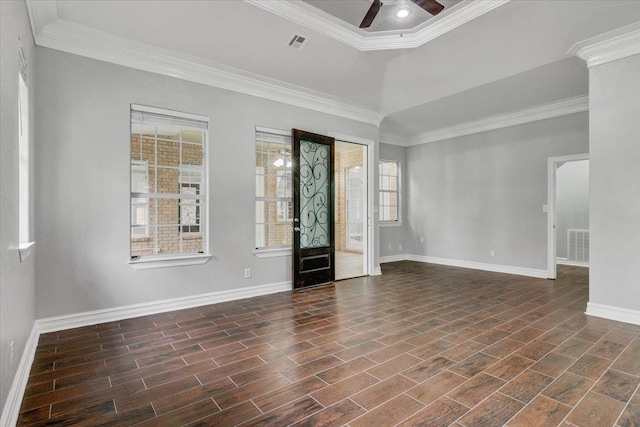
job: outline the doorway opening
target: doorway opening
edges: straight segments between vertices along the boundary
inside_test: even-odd
[[[589,267],[589,154],[584,154],[548,158],[548,275],[549,279],[555,279],[557,274],[557,264],[562,264],[585,267]]]
[[[368,147],[362,144],[335,141],[335,168],[334,172],[335,192],[335,231],[336,235],[335,262],[335,279],[339,280],[367,275],[369,238],[368,233],[369,202],[368,179]]]

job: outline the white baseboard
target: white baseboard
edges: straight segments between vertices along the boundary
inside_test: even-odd
[[[557,258],[556,261],[557,264],[564,265],[581,267],[585,267],[587,268],[589,267],[589,263],[578,262],[574,261],[570,261],[565,258]]]
[[[0,416],[0,426],[16,426],[18,419],[21,405],[28,381],[31,367],[34,359],[39,337],[39,332],[35,323],[25,344],[24,350],[5,403],[4,407]]]
[[[377,276],[382,275],[382,271],[380,266],[377,266],[376,268],[375,266],[372,276]]]
[[[538,278],[548,278],[548,274],[547,270],[543,270],[519,267],[491,264],[460,260],[407,254],[380,257],[380,263],[401,261],[405,260],[451,266],[503,273],[526,276]]]
[[[611,320],[640,325],[640,311],[628,309],[612,306],[589,302],[587,304],[586,314]]]
[[[60,316],[36,320],[36,324],[40,333],[45,333],[115,321],[176,310],[190,308],[234,300],[292,290],[291,281],[236,289],[152,302],[118,307],[81,313]]]
[[[399,255],[395,255],[380,257],[380,259],[379,260],[381,264],[384,263],[395,262],[400,261],[404,261],[408,259],[408,255],[406,254],[397,254]]]
[[[510,266],[491,264],[482,263],[470,261],[458,260],[426,256],[409,255],[408,260],[445,265],[466,268],[503,273],[540,278],[546,279],[549,276],[547,270]]]

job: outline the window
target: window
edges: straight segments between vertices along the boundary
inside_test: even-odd
[[[29,93],[27,83],[27,66],[25,57],[20,44],[19,47],[18,96],[18,197],[18,235],[21,261],[29,255],[29,249],[33,244],[31,241],[30,223],[31,219],[30,210],[30,139],[29,132],[30,128],[29,105]]]
[[[256,130],[256,221],[255,244],[256,249],[288,248],[292,243],[292,164],[290,134],[286,132]]]
[[[130,234],[131,248],[130,255],[132,260],[152,260],[161,258],[202,254],[207,251],[206,232],[206,191],[204,178],[206,174],[206,153],[208,118],[149,107],[131,105],[131,227]]]
[[[379,160],[379,222],[395,222],[399,221],[399,163],[395,161]]]

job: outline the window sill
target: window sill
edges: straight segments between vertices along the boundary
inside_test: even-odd
[[[136,270],[141,270],[174,267],[195,265],[199,265],[207,263],[211,259],[211,255],[197,254],[199,255],[180,256],[157,258],[141,259],[133,260],[128,262],[131,267]]]
[[[20,261],[21,263],[25,261],[30,255],[31,253],[31,249],[35,244],[35,242],[27,242],[23,243],[19,243],[19,251]]]
[[[277,257],[292,256],[292,248],[278,248],[276,249],[256,249],[253,254],[258,258],[268,258]]]
[[[404,222],[400,221],[392,221],[390,222],[379,222],[379,226],[382,227],[395,227],[402,226]]]

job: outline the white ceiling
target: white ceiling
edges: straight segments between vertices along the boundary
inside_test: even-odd
[[[57,22],[73,23],[166,50],[219,64],[303,90],[310,90],[343,103],[379,112],[387,117],[382,124],[383,131],[404,137],[468,121],[551,102],[588,93],[586,65],[566,53],[574,43],[640,20],[640,0],[512,0],[414,49],[362,51],[325,34],[241,0],[187,1],[159,1],[141,0],[119,1],[79,1],[57,0]],[[312,39],[304,50],[297,50],[286,45],[295,33]],[[340,3],[362,3],[362,0],[344,0]]]

